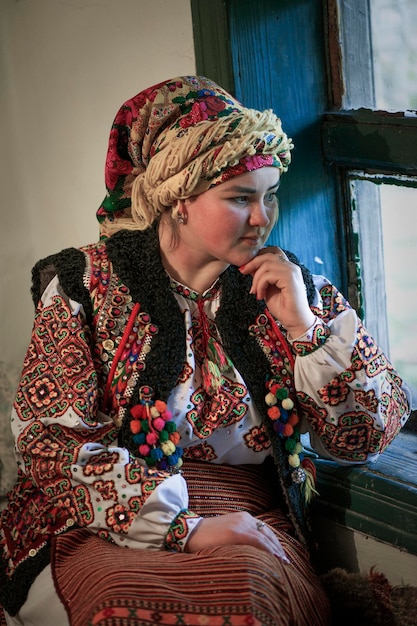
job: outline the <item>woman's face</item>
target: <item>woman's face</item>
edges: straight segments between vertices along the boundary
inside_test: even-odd
[[[183,200],[181,209],[185,216],[186,223],[179,228],[180,245],[184,244],[201,263],[216,261],[239,266],[245,264],[256,255],[267,239],[277,219],[278,209],[276,194],[279,186],[280,174],[279,169],[272,167],[265,167],[235,177],[210,189],[202,194]]]

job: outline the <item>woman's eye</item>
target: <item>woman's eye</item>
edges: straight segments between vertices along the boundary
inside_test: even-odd
[[[265,198],[266,202],[274,202],[276,199],[276,192],[270,192],[272,193],[268,193]]]
[[[244,204],[248,202],[248,197],[246,196],[239,196],[232,199],[239,204]]]

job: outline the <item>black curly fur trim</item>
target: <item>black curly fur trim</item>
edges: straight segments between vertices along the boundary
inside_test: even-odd
[[[231,267],[221,276],[222,288],[222,301],[216,317],[216,322],[226,351],[238,370],[243,376],[258,410],[263,417],[265,426],[272,445],[274,459],[280,484],[290,516],[301,542],[305,544],[311,544],[309,526],[306,520],[306,512],[300,488],[292,482],[290,469],[287,462],[288,454],[285,450],[283,440],[277,436],[266,413],[267,407],[265,401],[265,383],[270,372],[270,365],[264,353],[253,336],[249,334],[249,327],[265,307],[262,302],[258,302],[249,292],[251,281],[250,277],[242,276],[236,267]],[[297,257],[291,255],[293,263]]]
[[[154,390],[155,398],[166,401],[171,391],[175,386],[180,375],[186,358],[186,340],[184,320],[175,298],[170,288],[170,282],[161,262],[157,232],[153,227],[146,232],[130,231],[121,231],[109,238],[106,244],[109,257],[118,276],[129,288],[133,301],[140,303],[141,309],[150,314],[152,321],[158,326],[158,332],[152,340],[152,348],[146,359],[144,372],[141,374],[140,385],[148,385]],[[126,420],[119,434],[119,443],[131,450],[136,450],[128,423]],[[135,388],[132,398],[132,405],[138,403],[138,388]]]
[[[68,248],[56,254],[47,257],[37,262],[32,270],[32,287],[31,291],[34,304],[36,308],[44,290],[52,278],[57,274],[64,293],[69,297],[82,304],[89,323],[92,318],[92,307],[90,294],[83,283],[83,275],[85,270],[86,260],[84,253],[80,249]]]

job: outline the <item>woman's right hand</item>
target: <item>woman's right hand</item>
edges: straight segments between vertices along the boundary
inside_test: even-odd
[[[218,516],[204,518],[198,525],[192,533],[187,542],[186,549],[187,552],[197,552],[205,548],[223,545],[251,545],[265,551],[275,555],[284,562],[289,562],[281,543],[271,528],[253,516],[246,512],[235,512]]]

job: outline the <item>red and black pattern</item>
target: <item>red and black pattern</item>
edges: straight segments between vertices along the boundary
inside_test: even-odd
[[[31,343],[24,362],[21,383],[16,396],[15,409],[21,421],[33,420],[37,416],[50,419],[61,418],[70,408],[87,424],[96,425],[95,417],[97,406],[97,376],[88,349],[90,337],[88,327],[81,325],[79,319],[73,316],[68,304],[61,296],[55,296],[50,306],[38,310],[35,320],[35,325]]]
[[[193,431],[198,437],[203,439],[208,437],[218,428],[224,428],[240,421],[245,415],[247,411],[247,407],[246,403],[242,401],[247,395],[247,391],[244,386],[223,376],[225,382],[214,396],[207,394],[201,387],[192,395],[190,399],[194,406],[185,414],[188,421],[193,428]]]

